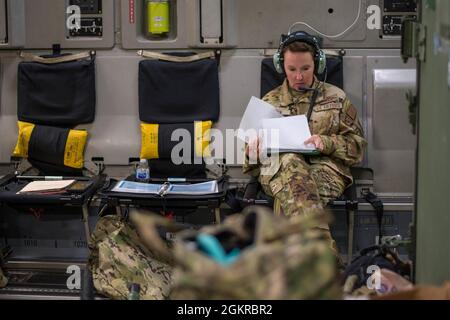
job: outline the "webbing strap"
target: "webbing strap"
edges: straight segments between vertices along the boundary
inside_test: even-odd
[[[136,53],[142,57],[155,59],[173,62],[191,62],[200,60],[208,58],[215,58],[215,52],[211,51],[196,54],[189,56],[183,57],[170,55],[161,53],[142,50],[140,50]]]
[[[382,202],[374,193],[370,192],[368,192],[365,196],[365,200],[371,204],[375,211],[377,219],[379,235],[379,242],[381,245],[382,231],[382,220],[384,212],[384,207]]]
[[[96,53],[94,52],[83,52],[75,54],[66,55],[58,57],[52,57],[46,58],[36,55],[28,53],[22,52],[21,51],[20,56],[22,59],[36,62],[46,64],[54,64],[58,63],[74,61],[78,60],[92,57]]]
[[[310,104],[307,115],[307,120],[309,123],[312,114],[313,108],[317,99],[319,93],[318,89],[314,89],[311,99]]]

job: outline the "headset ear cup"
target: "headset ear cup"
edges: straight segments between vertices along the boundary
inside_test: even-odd
[[[326,56],[323,50],[319,50],[319,54],[317,66],[317,74],[323,74],[326,68]]]
[[[276,70],[279,74],[283,74],[284,72],[281,59],[280,52],[278,52],[274,54],[273,59],[273,64]]]

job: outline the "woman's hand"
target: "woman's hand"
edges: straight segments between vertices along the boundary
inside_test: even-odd
[[[324,145],[322,140],[319,135],[312,135],[309,139],[305,140],[304,143],[305,145],[309,144],[313,144],[317,150],[321,151],[322,152],[324,148]]]
[[[250,139],[246,149],[245,152],[248,157],[250,161],[257,162],[260,155],[261,145],[261,139],[258,138],[258,137],[254,137]]]

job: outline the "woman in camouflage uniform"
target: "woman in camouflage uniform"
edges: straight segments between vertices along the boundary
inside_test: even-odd
[[[307,156],[297,153],[281,153],[277,162],[270,158],[264,159],[260,157],[260,139],[252,139],[246,147],[246,161],[243,172],[257,176],[265,192],[275,198],[275,212],[281,212],[288,217],[303,214],[313,214],[326,206],[328,202],[340,196],[352,182],[350,167],[361,161],[367,143],[363,136],[363,131],[355,108],[341,89],[328,83],[320,82],[315,74],[318,63],[317,58],[320,52],[316,39],[301,31],[298,36],[294,35],[280,45],[279,53],[286,78],[283,84],[265,95],[262,99],[271,104],[284,116],[307,114],[311,106],[309,125],[312,136],[304,144],[314,144],[321,154],[314,156]],[[327,224],[319,226],[331,238]],[[250,159],[255,164],[250,164]]]

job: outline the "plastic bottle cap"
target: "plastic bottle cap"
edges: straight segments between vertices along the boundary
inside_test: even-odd
[[[139,293],[140,289],[140,285],[136,283],[132,283],[134,284],[131,284],[130,292],[134,292]]]
[[[130,291],[128,296],[128,300],[139,300],[140,298],[140,285],[136,283],[132,283],[130,287]]]

